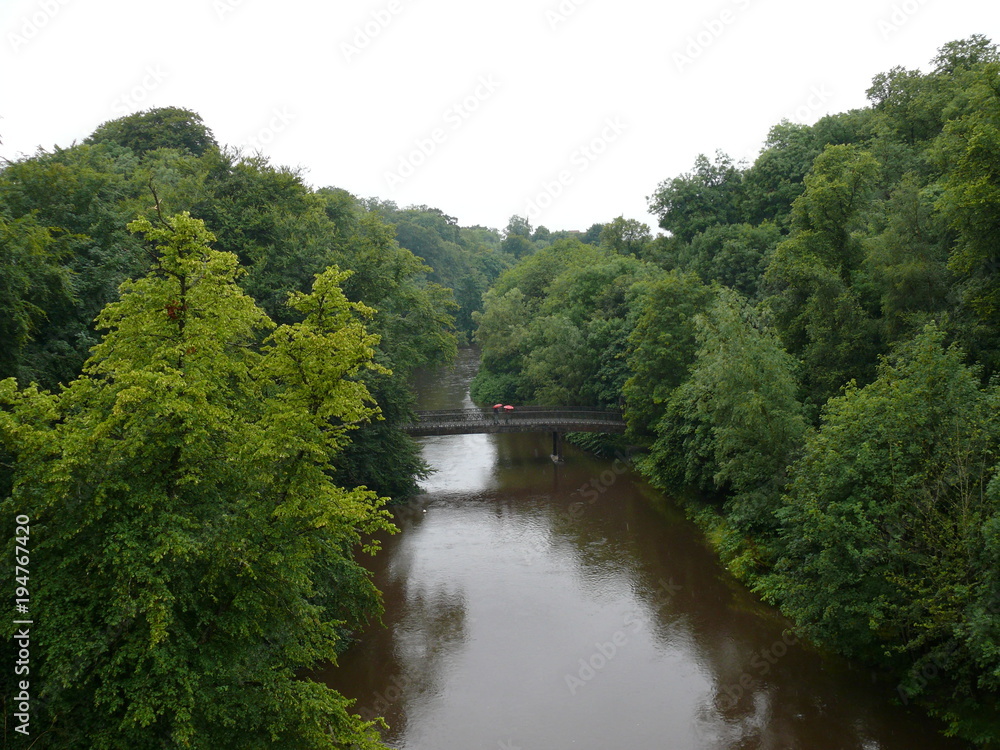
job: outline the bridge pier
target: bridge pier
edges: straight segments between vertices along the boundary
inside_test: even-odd
[[[551,457],[554,463],[563,463],[562,438],[562,433],[557,431],[552,431],[552,453]]]

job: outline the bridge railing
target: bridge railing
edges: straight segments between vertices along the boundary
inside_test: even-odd
[[[416,412],[418,425],[468,424],[487,424],[499,422],[564,423],[591,423],[618,424],[623,422],[622,414],[619,410],[582,407],[566,407],[558,408],[539,406],[527,406],[495,412],[492,408],[472,408],[457,410],[428,410]]]

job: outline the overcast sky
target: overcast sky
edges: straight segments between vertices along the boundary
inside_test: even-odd
[[[148,107],[179,106],[199,112],[220,143],[262,150],[276,164],[303,167],[308,184],[345,188],[356,195],[438,207],[465,224],[503,228],[512,214],[528,215],[533,226],[576,230],[623,215],[655,225],[645,201],[661,181],[691,169],[696,155],[721,149],[737,159],[754,160],[770,127],[783,118],[810,124],[825,114],[863,106],[872,77],[897,65],[925,70],[940,45],[978,32],[1000,42],[1000,6],[987,0],[842,0],[836,3],[783,0],[724,0],[706,3],[627,0],[509,0],[500,3],[451,0],[383,0],[321,3],[302,0],[1,0],[0,155],[9,159],[82,140],[102,122]]]

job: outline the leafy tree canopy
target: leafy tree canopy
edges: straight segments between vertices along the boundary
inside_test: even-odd
[[[5,512],[30,515],[36,555],[49,562],[32,600],[46,614],[36,625],[32,667],[39,686],[36,720],[54,745],[70,748],[274,746],[313,748],[379,747],[372,725],[348,714],[348,702],[325,686],[297,678],[300,670],[334,659],[343,631],[378,613],[378,595],[351,553],[363,534],[391,528],[373,492],[339,489],[331,475],[332,461],[354,427],[378,414],[358,374],[372,367],[376,338],[363,327],[372,310],[348,301],[338,287],[349,275],[332,268],[317,277],[311,293],[293,295],[289,303],[304,317],[298,324],[276,326],[235,283],[240,271],[235,255],[210,249],[211,236],[200,221],[180,213],[156,227],[143,218],[130,225],[155,247],[154,269],[144,278],[123,284],[121,300],[103,310],[98,325],[107,332],[80,377],[57,396],[3,380],[0,436],[17,459],[13,495],[2,503]]]
[[[210,128],[206,127],[198,114],[184,108],[168,107],[147,110],[106,122],[97,128],[93,134],[86,139],[86,143],[110,142],[126,147],[139,154],[162,148],[176,149],[186,151],[195,156],[201,156],[211,149],[219,149]]]

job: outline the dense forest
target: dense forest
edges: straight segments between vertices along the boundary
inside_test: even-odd
[[[31,519],[16,539],[45,565],[45,576],[20,578],[19,589],[44,616],[32,629],[33,735],[50,747],[321,747],[378,746],[373,727],[348,714],[344,700],[324,686],[296,679],[301,670],[334,658],[351,632],[379,615],[379,596],[354,554],[369,533],[390,527],[382,505],[411,495],[425,470],[416,443],[399,429],[412,415],[411,375],[416,368],[450,361],[488,284],[515,262],[498,231],[461,227],[439,211],[361,200],[338,188],[311,189],[299,173],[220,146],[197,113],[169,107],[106,122],[82,143],[6,162],[0,172],[0,495],[6,520]],[[10,718],[18,681],[5,669],[6,747],[16,738]],[[7,622],[4,651],[14,648]],[[436,271],[408,246],[439,264]]]
[[[632,444],[644,448],[637,465],[655,485],[678,497],[706,530],[731,570],[792,618],[810,641],[881,669],[902,703],[922,704],[946,723],[948,732],[983,745],[1000,743],[1000,402],[1000,87],[1000,53],[989,40],[977,35],[942,47],[927,73],[897,67],[876,77],[867,93],[871,106],[802,125],[784,121],[774,126],[753,164],[736,163],[724,153],[699,157],[691,171],[663,181],[648,199],[664,233],[654,238],[645,225],[621,218],[602,226],[596,243],[572,236],[539,250],[502,275],[486,294],[475,338],[482,346],[482,368],[472,387],[478,400],[624,407]]]
[[[895,68],[874,78],[867,107],[806,124],[778,123],[752,165],[718,153],[656,187],[648,202],[664,233],[622,216],[580,231],[549,231],[515,215],[503,230],[464,226],[438,208],[409,206],[307,185],[301,173],[222,146],[196,113],[176,108],[150,110],[105,123],[81,143],[5,162],[0,174],[0,509],[31,531],[6,537],[46,561],[45,576],[23,582],[32,606],[47,613],[32,629],[33,735],[50,748],[203,747],[379,748],[378,725],[358,718],[339,694],[300,675],[337,655],[354,631],[380,616],[380,597],[355,553],[375,551],[370,534],[393,529],[384,505],[412,494],[426,467],[400,426],[412,418],[411,376],[417,368],[449,362],[459,344],[479,343],[483,360],[472,390],[477,401],[623,407],[640,470],[699,521],[732,571],[791,617],[810,641],[881,669],[903,703],[918,703],[942,719],[951,733],[985,746],[1000,743],[1000,388],[1000,53],[988,39],[976,36],[943,46],[927,72]],[[18,690],[15,674],[3,674],[6,713]],[[7,723],[5,747],[18,739]]]

